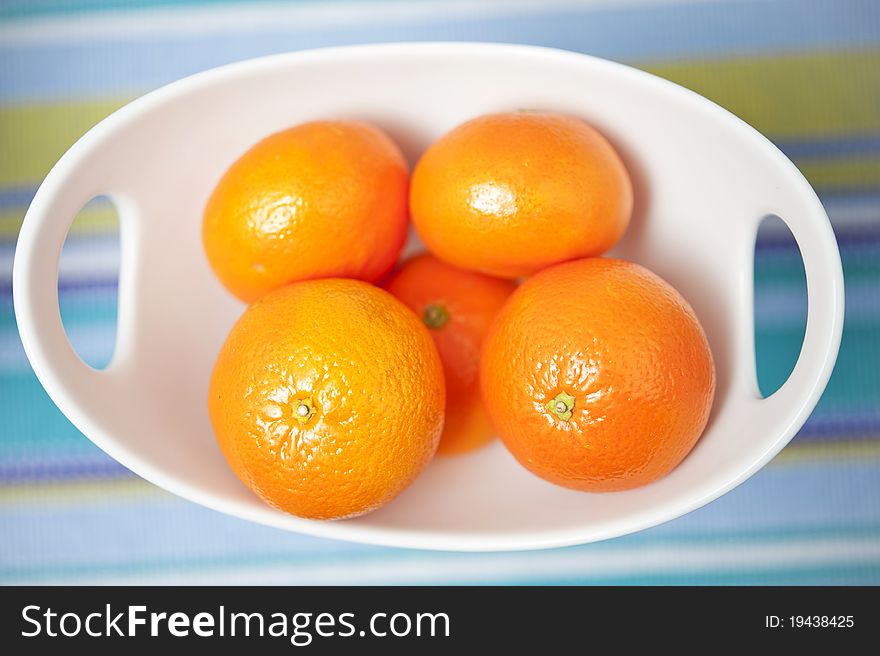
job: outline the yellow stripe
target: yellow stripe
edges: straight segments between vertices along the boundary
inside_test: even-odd
[[[170,497],[170,494],[140,478],[132,477],[97,482],[89,481],[28,483],[0,486],[0,505],[20,506],[25,505],[56,504],[111,503],[126,502],[139,498],[154,498],[162,496]]]
[[[72,223],[69,235],[92,235],[99,234],[104,235],[116,232],[118,228],[118,216],[115,210],[110,207],[104,207],[97,209],[86,209],[80,212]],[[24,209],[0,212],[0,239],[11,239],[18,236],[24,216]]]
[[[746,57],[692,62],[646,63],[643,68],[693,89],[729,109],[769,136],[779,138],[880,132],[880,63],[880,49],[854,51]],[[36,185],[68,147],[81,135],[124,102],[118,99],[58,104],[25,104],[0,107],[0,185],[15,186]]]
[[[49,169],[74,142],[94,125],[126,102],[118,101],[87,102],[56,104],[31,104],[0,107],[0,184],[12,186],[34,185],[44,178]]]
[[[772,461],[773,465],[787,466],[808,463],[820,463],[832,461],[852,461],[875,460],[880,459],[880,441],[856,440],[846,440],[826,443],[796,443],[788,446]]]
[[[860,159],[844,159],[819,161],[815,160],[799,160],[795,162],[801,171],[815,188],[841,188],[854,189],[880,186],[880,157],[874,156]]]
[[[762,132],[775,138],[787,138],[811,135],[835,135],[880,131],[880,49],[838,52],[740,57],[714,61],[680,62],[661,64],[647,64],[643,68],[698,92],[731,111]]]

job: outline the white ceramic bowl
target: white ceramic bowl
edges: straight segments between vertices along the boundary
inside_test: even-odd
[[[187,78],[144,96],[102,121],[69,150],[46,178],[29,208],[18,242],[14,271],[15,311],[26,353],[51,398],[79,429],[115,459],[144,478],[187,499],[239,517],[303,533],[386,545],[455,550],[531,549],[588,542],[625,534],[677,517],[712,500],[752,475],[788,442],[813,409],[832,370],[843,326],[843,279],[838,250],[828,218],[810,186],[790,161],[754,129],[709,101],[674,84],[629,67],[578,54],[524,46],[449,43],[360,46],[293,53],[234,64]],[[412,163],[431,141],[460,122],[480,114],[522,108],[550,110],[581,116],[600,129],[618,148],[635,180],[636,204],[632,225],[615,254],[648,266],[676,286],[692,304],[705,327],[717,363],[718,387],[711,423],[694,450],[670,476],[644,488],[611,494],[585,494],[553,486],[528,473],[497,443],[470,456],[435,460],[411,488],[382,510],[355,520],[327,522],[304,521],[269,508],[235,479],[215,443],[206,410],[207,387],[215,354],[243,306],[223,290],[209,269],[200,240],[201,212],[209,193],[225,169],[252,144],[272,132],[306,120],[331,117],[364,119],[383,127],[399,142]],[[65,337],[57,301],[58,257],[72,218],[90,197],[109,194],[120,212],[122,246],[117,347],[110,366],[99,372],[77,358]],[[772,396],[762,400],[757,389],[753,340],[753,250],[758,223],[769,214],[783,218],[796,237],[805,262],[809,310],[804,348],[789,380]]]

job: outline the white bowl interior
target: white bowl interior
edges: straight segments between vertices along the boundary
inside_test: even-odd
[[[529,548],[594,540],[642,528],[693,509],[741,481],[782,447],[816,400],[800,389],[803,403],[772,404],[758,399],[753,351],[752,290],[754,237],[758,223],[767,214],[797,213],[825,217],[811,190],[786,159],[757,133],[702,98],[641,72],[587,57],[519,46],[437,45],[352,48],[289,55],[240,64],[185,80],[141,99],[96,128],[60,163],[57,184],[78,189],[78,204],[102,192],[114,198],[120,211],[123,243],[118,341],[113,363],[103,372],[61,371],[69,365],[35,367],[55,400],[93,440],[135,472],[177,493],[226,512],[298,531],[395,545],[461,549]],[[645,488],[615,494],[581,494],[543,482],[520,467],[498,443],[469,456],[437,459],[413,486],[388,506],[368,516],[342,522],[307,522],[269,509],[234,477],[216,445],[206,412],[207,385],[215,354],[243,307],[222,288],[209,269],[200,241],[201,212],[208,195],[225,169],[247,148],[265,135],[303,121],[326,117],[367,119],[390,132],[413,163],[431,140],[468,118],[484,113],[525,108],[559,111],[583,117],[603,132],[621,151],[638,190],[633,224],[615,253],[650,267],[678,288],[694,307],[707,332],[716,361],[719,386],[710,425],[690,457],[668,477]],[[50,211],[48,203],[31,211]]]

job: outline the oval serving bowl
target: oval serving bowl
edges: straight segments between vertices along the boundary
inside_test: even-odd
[[[788,159],[751,127],[703,97],[636,69],[583,55],[526,46],[440,43],[361,46],[300,52],[242,62],[192,76],[145,95],[99,123],[63,156],[40,187],[26,216],[18,242],[13,279],[16,317],[27,356],[50,397],[78,428],[107,453],[140,476],[180,496],[231,515],[303,533],[394,546],[475,551],[542,548],[588,542],[625,534],[672,519],[711,501],[749,477],[779,452],[805,421],[823,391],[836,357],[843,323],[843,279],[838,250],[828,218],[811,187]],[[468,456],[436,459],[410,489],[382,510],[357,519],[333,522],[304,521],[268,507],[235,479],[215,443],[206,409],[208,381],[216,353],[243,306],[224,291],[209,269],[200,241],[201,213],[207,197],[224,170],[257,140],[291,125],[316,118],[353,118],[371,121],[391,133],[412,163],[431,141],[460,122],[480,114],[525,108],[579,115],[600,129],[620,151],[635,181],[636,203],[632,226],[613,254],[645,264],[676,286],[691,303],[705,327],[716,360],[718,388],[710,424],[690,456],[665,479],[633,491],[591,495],[558,488],[528,473],[497,443]],[[110,366],[98,372],[85,365],[68,344],[59,313],[57,287],[59,254],[73,217],[90,198],[104,194],[112,198],[120,214],[121,256],[117,345]],[[753,322],[753,253],[757,226],[768,214],[780,217],[792,229],[805,263],[809,306],[804,346],[790,379],[772,396],[761,399],[756,382]]]

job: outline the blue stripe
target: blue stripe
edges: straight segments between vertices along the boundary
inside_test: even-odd
[[[8,102],[87,95],[99,96],[152,88],[211,67],[256,56],[332,45],[429,40],[511,42],[551,46],[626,61],[797,50],[863,47],[880,43],[880,5],[870,0],[830,3],[819,0],[754,0],[748,3],[696,4],[650,7],[550,11],[526,16],[513,15],[452,21],[445,17],[443,9],[419,23],[402,22],[391,13],[381,25],[309,27],[241,33],[172,36],[67,45],[47,43],[0,47],[0,59],[14,64],[0,68],[0,98]]]
[[[880,206],[877,210],[877,222],[867,223],[861,223],[856,225],[835,226],[834,232],[839,248],[856,248],[876,246],[880,240]],[[761,233],[756,242],[756,249],[760,251],[791,250],[796,250],[795,244],[791,235],[781,234],[771,234]]]
[[[5,484],[33,483],[38,481],[53,482],[84,479],[130,477],[134,476],[129,470],[107,456],[90,461],[47,461],[43,455],[39,461],[27,462],[0,463],[0,480]]]
[[[7,210],[28,207],[30,204],[36,191],[36,187],[32,186],[22,186],[12,187],[6,186],[0,188],[0,210]]]
[[[776,145],[791,159],[800,159],[830,157],[854,157],[871,156],[880,154],[880,134],[854,134],[834,137],[824,137],[812,139],[799,139],[795,141],[781,140],[775,141]]]
[[[794,439],[794,443],[800,444],[807,443],[832,443],[838,441],[844,441],[849,442],[855,439],[862,439],[866,441],[874,441],[880,438],[880,409],[867,408],[862,415],[857,411],[845,414],[839,411],[827,414],[819,412],[814,412]]]

